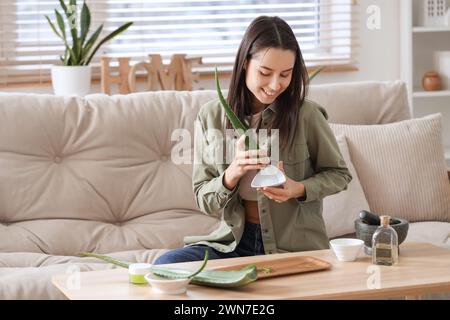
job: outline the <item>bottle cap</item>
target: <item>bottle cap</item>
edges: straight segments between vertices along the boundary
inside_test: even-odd
[[[380,224],[384,226],[388,226],[390,221],[390,216],[386,215],[382,215],[384,216],[380,216]]]

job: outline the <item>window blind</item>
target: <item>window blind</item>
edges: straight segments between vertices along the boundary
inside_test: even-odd
[[[135,22],[130,28],[103,46],[92,61],[94,77],[99,77],[100,70],[99,56],[104,55],[111,57],[131,57],[131,63],[147,60],[148,54],[161,54],[165,63],[169,62],[172,54],[183,53],[193,57],[202,56],[203,64],[194,71],[212,72],[216,65],[223,71],[231,70],[238,47],[246,28],[253,19],[261,15],[278,16],[286,20],[293,30],[298,40],[304,57],[308,66],[327,65],[353,65],[357,63],[358,29],[357,31],[358,7],[354,0],[282,0],[278,1],[244,0],[236,1],[206,0],[86,0],[92,14],[90,34],[101,24],[105,25],[100,39],[127,21]],[[0,84],[50,81],[50,66],[60,63],[59,56],[65,51],[60,39],[54,35],[44,16],[48,15],[55,22],[54,8],[58,9],[62,14],[58,1],[32,0],[1,0],[0,5]],[[79,10],[83,1],[78,0]]]

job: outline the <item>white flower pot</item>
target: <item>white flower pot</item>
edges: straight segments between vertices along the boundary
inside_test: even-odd
[[[51,70],[53,90],[55,95],[72,96],[70,95],[84,96],[90,93],[91,80],[91,66],[52,66]]]

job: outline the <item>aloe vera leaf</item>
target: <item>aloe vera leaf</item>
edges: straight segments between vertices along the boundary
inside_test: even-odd
[[[234,129],[238,132],[239,136],[240,136],[245,133],[248,129],[240,120],[233,111],[223,96],[220,86],[217,67],[215,69],[215,74],[216,90],[218,94],[220,102],[224,109],[228,118],[230,121]],[[247,140],[246,138],[245,144],[247,149],[249,148],[250,142],[251,140],[252,144],[256,146],[256,149],[259,149],[259,145],[253,141],[249,135]]]
[[[82,252],[78,255],[85,257],[94,257],[96,258],[115,265],[125,268],[128,268],[131,263],[123,261],[104,255],[87,252]]]
[[[241,130],[240,134],[244,133],[248,128],[245,126],[235,114],[232,110],[231,108],[226,101],[222,94],[218,77],[218,71],[216,66],[215,71],[215,73],[216,89],[221,103],[224,108],[227,115],[235,130]]]
[[[151,271],[156,275],[164,278],[173,279],[180,279],[191,278],[191,282],[195,284],[216,287],[237,287],[242,286],[257,280],[257,270],[255,265],[249,265],[239,270],[215,271],[217,270],[203,270],[205,267],[208,260],[208,254],[206,250],[204,261],[201,267],[193,273],[189,270],[177,269],[173,269],[160,266],[152,266]],[[127,269],[131,263],[123,261],[104,255],[87,252],[82,252],[78,255],[86,257],[93,257],[104,261]]]
[[[182,272],[175,271],[174,273],[172,269],[159,266],[152,266],[151,271],[156,275],[165,277],[170,278],[180,279],[185,278],[192,278],[201,273],[206,266],[207,265],[208,257],[208,250],[205,250],[205,254],[203,262],[200,268],[197,270],[193,272],[189,273],[189,271],[185,270],[181,270]],[[173,269],[176,270],[178,269]],[[168,276],[163,276],[166,275]]]
[[[241,287],[257,280],[256,270],[254,271],[248,270],[243,271],[221,271],[224,272],[229,272],[221,278],[220,274],[209,274],[207,273],[203,276],[202,274],[192,279],[192,283],[199,285],[214,287],[227,288]],[[219,272],[218,270],[213,272]]]
[[[320,66],[322,67],[319,67],[309,74],[309,79],[310,81],[316,76],[324,69],[325,69],[325,66]]]
[[[204,270],[192,278],[191,282],[195,284],[214,287],[224,287],[229,288],[242,286],[257,280],[257,273],[255,265],[250,265],[238,270],[228,270],[224,271],[216,270]],[[160,267],[152,267],[152,272],[161,277],[172,279],[177,279],[186,278],[190,271],[179,269],[171,269]]]
[[[205,254],[203,262],[201,266],[198,270],[194,272],[186,278],[192,278],[201,272],[202,272],[202,271],[205,267],[207,263],[208,259],[208,250],[205,250]]]

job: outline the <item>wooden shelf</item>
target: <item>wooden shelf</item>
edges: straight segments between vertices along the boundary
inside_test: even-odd
[[[414,33],[418,33],[435,32],[450,32],[450,26],[417,26],[412,28]]]
[[[450,90],[429,91],[427,91],[413,90],[413,97],[415,98],[419,98],[438,97],[450,97]]]

